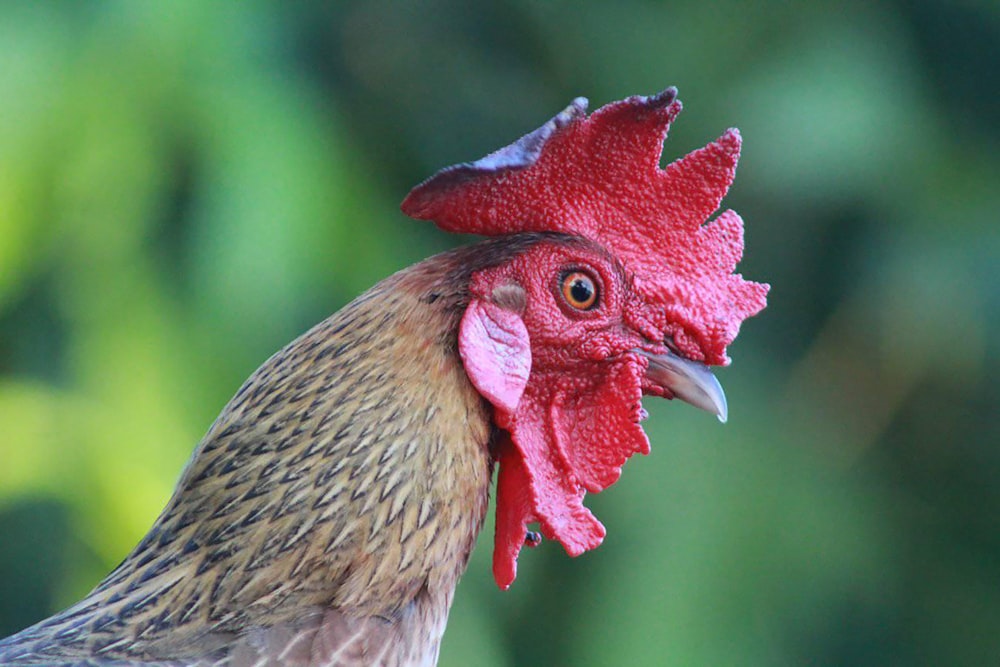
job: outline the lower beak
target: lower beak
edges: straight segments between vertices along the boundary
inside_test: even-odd
[[[656,355],[640,350],[636,350],[650,361],[645,375],[650,381],[668,390],[676,397],[694,406],[715,414],[721,422],[725,423],[727,419],[727,404],[725,395],[721,385],[705,364],[683,358],[671,352]]]

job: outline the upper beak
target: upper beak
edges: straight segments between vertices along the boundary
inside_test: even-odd
[[[671,352],[656,355],[640,350],[635,350],[649,359],[649,364],[646,372],[647,378],[656,384],[667,389],[676,397],[694,406],[715,414],[721,422],[725,423],[727,419],[727,404],[725,395],[721,385],[705,364],[683,358]]]

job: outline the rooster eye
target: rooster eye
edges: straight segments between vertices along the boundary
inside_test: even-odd
[[[593,279],[587,274],[581,271],[571,271],[564,275],[561,282],[561,289],[563,296],[572,307],[581,310],[589,310],[597,303],[597,287]]]

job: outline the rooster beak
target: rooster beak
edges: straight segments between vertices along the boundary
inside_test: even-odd
[[[725,395],[721,385],[705,364],[683,358],[671,352],[656,355],[640,350],[635,350],[650,360],[646,373],[647,378],[659,386],[667,389],[676,397],[694,406],[715,414],[721,422],[725,423],[727,419],[727,404]]]

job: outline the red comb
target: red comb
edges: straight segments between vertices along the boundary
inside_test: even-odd
[[[447,231],[498,236],[521,232],[565,232],[587,237],[607,247],[635,274],[638,287],[651,301],[664,307],[668,323],[666,331],[686,356],[713,364],[727,364],[725,348],[736,337],[742,320],[764,309],[768,286],[748,281],[733,273],[743,251],[743,226],[739,215],[727,210],[706,225],[706,220],[718,207],[733,180],[741,143],[739,131],[731,128],[716,141],[660,169],[661,150],[670,125],[682,108],[672,87],[654,96],[634,96],[605,106],[587,117],[585,98],[578,98],[543,126],[510,145],[475,162],[447,167],[411,191],[402,204],[402,210],[413,218],[430,219]]]

